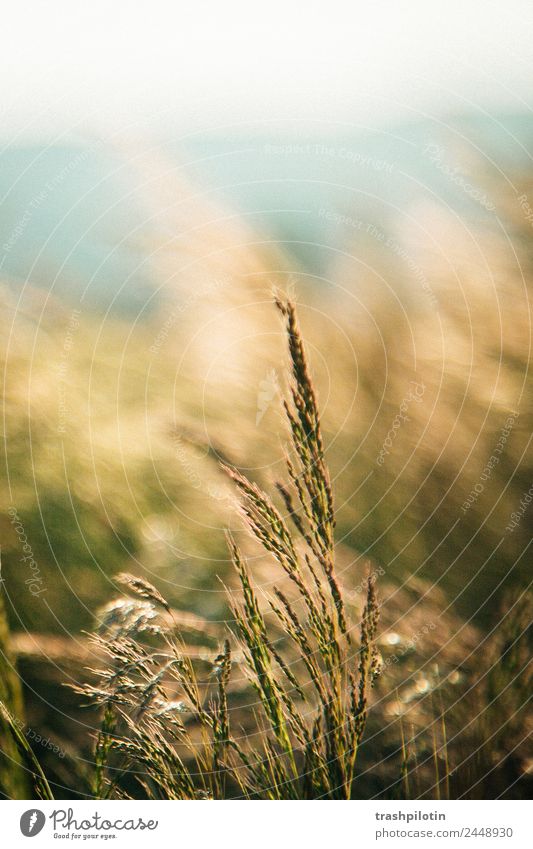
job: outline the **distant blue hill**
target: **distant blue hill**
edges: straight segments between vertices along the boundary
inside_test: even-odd
[[[149,271],[143,265],[137,241],[142,233],[143,211],[135,196],[131,194],[131,181],[121,164],[111,153],[101,148],[72,146],[24,147],[6,150],[0,154],[0,276],[7,276],[15,286],[29,285],[44,287],[62,298],[77,300],[82,296],[87,304],[107,309],[114,300],[116,309],[130,311],[142,304],[150,287]]]
[[[533,151],[533,119],[528,116],[503,116],[497,119],[463,116],[440,126],[433,122],[419,122],[379,131],[303,133],[297,136],[280,133],[193,136],[181,142],[162,145],[168,157],[183,168],[183,174],[201,187],[209,199],[221,200],[242,214],[259,234],[282,243],[290,254],[313,273],[323,273],[331,257],[331,247],[342,247],[345,232],[341,220],[364,213],[385,221],[392,211],[422,197],[437,198],[469,215],[487,215],[487,210],[450,179],[449,170],[461,164],[461,134],[504,169],[528,168],[529,151]],[[48,288],[63,299],[84,301],[94,307],[136,313],[146,300],[152,286],[149,267],[144,263],[141,245],[147,213],[135,191],[132,176],[114,154],[101,147],[66,145],[8,148],[0,153],[0,275],[19,288],[25,283]]]

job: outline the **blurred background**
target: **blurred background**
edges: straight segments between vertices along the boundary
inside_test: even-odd
[[[505,647],[530,638],[527,609],[532,521],[531,278],[533,259],[533,147],[531,9],[526,2],[416,3],[249,4],[200,2],[182,9],[166,3],[28,3],[7,12],[6,44],[0,57],[3,118],[0,130],[0,276],[3,400],[1,540],[3,697],[63,755],[35,743],[65,797],[79,794],[95,718],[63,684],[84,680],[92,660],[84,634],[98,622],[98,610],[118,593],[113,576],[125,570],[149,578],[178,609],[195,613],[213,625],[215,638],[190,636],[209,659],[228,612],[220,578],[232,586],[223,529],[241,529],[219,460],[229,460],[266,488],[281,474],[285,433],[280,407],[286,356],[283,335],[270,299],[273,285],[295,296],[319,395],[338,512],[338,564],[345,589],[356,592],[368,561],[380,570],[384,653],[402,657],[376,699],[376,712],[392,720],[414,706],[420,728],[441,679],[453,693],[452,745],[459,753],[473,711],[481,713],[490,751],[473,744],[494,795],[529,793],[533,765],[525,674],[529,657],[503,674]],[[3,793],[21,793],[8,744],[4,742]],[[258,583],[272,581],[271,566],[254,552]],[[456,794],[484,792],[466,772]],[[367,794],[379,793],[379,780],[371,779]]]

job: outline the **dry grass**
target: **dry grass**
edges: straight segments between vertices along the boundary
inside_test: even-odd
[[[511,245],[498,233],[475,230],[496,274],[491,278],[465,235],[442,213],[426,223],[454,259],[453,270],[427,244],[408,247],[430,281],[440,306],[432,312],[414,284],[409,288],[397,259],[375,256],[375,280],[363,286],[358,309],[348,292],[331,298],[311,286],[300,314],[323,407],[322,431],[336,499],[335,579],[350,637],[363,612],[362,593],[355,593],[368,558],[379,571],[382,608],[380,646],[386,666],[358,753],[357,793],[390,795],[402,774],[412,796],[435,796],[435,760],[439,769],[439,793],[446,795],[445,752],[452,769],[450,792],[494,796],[527,780],[529,724],[524,709],[524,669],[502,676],[511,657],[502,644],[503,634],[517,623],[514,597],[500,605],[502,589],[528,580],[529,513],[511,534],[503,529],[531,483],[531,375],[527,355],[532,320],[526,283],[531,277],[531,230],[511,196],[507,206]],[[168,600],[207,703],[217,700],[218,678],[209,676],[212,659],[225,637],[214,621],[226,615],[223,592],[199,593],[219,575],[235,591],[234,574],[227,569],[218,526],[228,523],[227,500],[210,497],[211,486],[228,491],[217,464],[205,462],[205,440],[239,469],[258,467],[252,479],[261,492],[275,492],[264,469],[278,462],[276,403],[255,428],[257,386],[271,368],[278,368],[277,333],[264,302],[264,279],[277,264],[232,254],[227,243],[206,271],[208,280],[218,278],[220,256],[230,282],[193,303],[194,319],[180,322],[148,367],[145,354],[164,321],[166,308],[132,333],[128,323],[110,323],[100,337],[100,323],[85,313],[69,361],[68,400],[72,411],[85,410],[91,398],[91,417],[71,414],[66,437],[57,438],[57,374],[69,312],[59,305],[39,324],[40,302],[17,322],[18,334],[11,347],[6,387],[8,465],[12,493],[48,580],[47,611],[25,592],[16,538],[3,517],[5,576],[18,609],[9,611],[22,673],[30,685],[25,699],[30,722],[56,736],[75,759],[89,752],[77,733],[79,712],[72,699],[62,705],[71,722],[42,707],[52,689],[83,664],[54,642],[55,615],[76,637],[69,642],[84,655],[88,647],[76,632],[89,624],[92,609],[110,598],[112,575],[140,562]],[[276,651],[302,688],[310,679],[297,645],[270,607],[270,600],[287,616],[282,600],[262,589],[275,583],[308,630],[306,600],[272,553],[260,558],[235,525],[233,532]],[[232,634],[232,666],[227,688],[229,717],[235,734],[253,744],[266,721],[260,702],[252,708],[243,652]],[[314,582],[305,560],[309,522],[290,475],[272,499],[294,538],[303,573]],[[410,383],[415,378],[426,386],[422,403],[409,405],[409,426],[401,429],[382,468],[375,460]],[[479,480],[512,411],[520,412],[482,494],[463,515],[461,507]],[[330,581],[318,557],[312,556],[341,642],[345,641]],[[361,270],[350,265],[331,275],[351,292]],[[181,306],[191,288],[188,268],[181,276],[183,292],[170,291],[169,309]],[[154,516],[168,535],[161,545],[145,532]],[[176,421],[172,421],[174,374],[179,360]],[[39,659],[21,628],[38,633]],[[286,674],[274,659],[273,671],[291,692]],[[168,436],[184,423],[179,450]],[[189,721],[196,753],[202,728]],[[409,649],[409,641],[430,623],[436,625]],[[10,329],[12,304],[6,294],[5,333]],[[504,186],[491,189],[505,213]],[[196,434],[200,413],[206,413],[206,434]],[[140,382],[149,385],[147,398],[138,399]],[[484,721],[491,744],[482,746]],[[310,720],[304,701],[292,698]],[[162,607],[158,616],[168,626],[168,615]],[[240,792],[230,779],[225,792]],[[304,523],[302,536],[291,515]],[[56,579],[58,563],[67,580]]]
[[[352,797],[358,749],[365,729],[371,688],[381,668],[376,642],[378,611],[373,575],[366,579],[366,602],[360,623],[347,618],[345,602],[335,574],[333,496],[322,443],[318,408],[293,303],[277,296],[276,304],[285,322],[291,363],[290,398],[283,404],[291,435],[286,460],[288,483],[278,483],[286,516],[275,504],[272,498],[234,468],[225,469],[241,495],[241,510],[250,534],[272,557],[291,588],[290,593],[276,584],[262,604],[248,565],[231,534],[228,542],[240,585],[240,595],[231,594],[232,628],[210,672],[217,695],[209,696],[210,684],[200,681],[170,607],[158,591],[145,580],[128,576],[122,578],[135,599],[119,599],[106,610],[102,634],[94,637],[97,646],[109,656],[111,664],[99,673],[100,683],[82,688],[83,693],[102,706],[104,717],[95,752],[96,769],[93,792],[103,797],[124,793],[133,779],[150,798],[240,797],[278,799]],[[257,699],[248,708],[256,728],[244,734],[231,728],[232,707],[228,695],[232,663],[232,644],[240,659],[239,672],[245,674]],[[279,642],[278,632],[284,631],[288,647]]]
[[[528,610],[523,599],[517,605],[513,634],[499,632],[490,652],[476,651],[479,634],[463,634],[462,648],[470,644],[471,667],[483,671],[474,687],[471,676],[456,671],[464,659],[446,652],[446,666],[422,665],[411,643],[391,628],[406,627],[402,615],[385,615],[387,632],[379,638],[375,571],[356,576],[365,598],[362,608],[346,578],[337,574],[336,557],[345,550],[335,544],[335,511],[329,471],[325,459],[318,406],[293,302],[276,295],[276,305],[284,321],[289,351],[288,396],[283,404],[289,435],[285,458],[287,480],[275,482],[276,500],[234,467],[223,467],[240,496],[240,509],[248,535],[269,556],[268,581],[242,552],[232,533],[227,538],[240,589],[227,591],[232,616],[225,639],[215,626],[195,614],[176,611],[146,578],[123,574],[117,577],[129,593],[107,604],[99,615],[100,631],[92,636],[93,655],[101,660],[101,668],[91,670],[92,682],[75,688],[103,711],[94,749],[94,770],[80,779],[95,798],[146,796],[167,799],[228,798],[296,799],[307,798],[347,799],[369,791],[369,772],[380,776],[376,795],[435,798],[476,794],[492,770],[491,759],[502,747],[502,725],[494,720],[502,707],[510,713],[505,729],[517,738],[523,732]],[[42,798],[52,797],[52,788],[18,723],[4,707],[3,717]],[[411,635],[426,637],[425,653],[439,659],[439,636],[431,643],[432,623],[443,614],[444,595],[433,610],[426,602],[424,623],[410,616]],[[385,686],[371,717],[369,741],[362,761],[359,755],[368,720],[371,690],[385,666]],[[450,738],[454,755],[465,746],[469,753],[455,770],[448,751]],[[473,720],[472,699],[489,707]],[[208,645],[217,639],[224,646],[216,658]],[[404,592],[395,609],[412,605]],[[463,677],[466,683],[462,692],[452,686]],[[416,593],[428,592],[422,583]]]

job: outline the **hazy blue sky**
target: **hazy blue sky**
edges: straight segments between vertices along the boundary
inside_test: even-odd
[[[532,32],[533,6],[520,0],[435,0],[294,2],[277,0],[261,3],[239,0],[180,2],[101,0],[54,0],[53,4],[31,0],[4,9],[0,77],[4,140],[80,132],[143,134],[161,131],[178,132],[242,122],[302,120],[384,123],[412,116],[478,108],[492,111],[530,111],[533,76]]]

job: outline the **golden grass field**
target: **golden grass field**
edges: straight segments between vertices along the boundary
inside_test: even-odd
[[[359,627],[365,601],[365,576],[375,574],[381,618],[375,640],[384,667],[369,695],[368,717],[358,756],[358,780],[345,794],[423,797],[526,797],[532,786],[531,716],[528,710],[531,606],[528,601],[532,512],[524,501],[532,485],[531,287],[533,231],[515,194],[529,196],[533,183],[527,174],[514,177],[514,190],[495,175],[484,175],[486,190],[498,203],[498,221],[472,218],[467,228],[450,210],[435,203],[424,210],[425,237],[405,222],[393,241],[354,232],[349,249],[335,259],[327,281],[313,275],[223,207],[198,200],[192,187],[173,184],[160,163],[142,163],[154,213],[151,240],[135,246],[148,258],[155,282],[152,303],[138,318],[106,314],[40,289],[27,289],[20,302],[7,283],[2,290],[5,455],[1,510],[3,602],[1,641],[5,665],[0,695],[24,732],[31,728],[59,748],[30,743],[58,799],[95,793],[89,773],[99,713],[65,684],[96,686],[92,672],[103,659],[86,635],[101,621],[101,610],[123,591],[115,577],[124,571],[151,582],[174,609],[197,676],[206,680],[233,622],[225,586],[238,597],[240,584],[225,542],[225,529],[231,529],[260,593],[271,593],[280,564],[246,536],[234,486],[220,467],[228,463],[270,494],[281,475],[288,438],[281,401],[289,389],[285,332],[271,300],[274,286],[294,297],[320,412],[325,457],[334,494],[336,575],[351,619]],[[254,725],[246,711],[250,693],[237,649],[227,687],[230,717],[253,745]],[[2,793],[20,797],[33,792],[7,725],[3,726]],[[200,731],[192,731],[192,749],[202,746]],[[185,797],[200,790],[171,785]],[[271,634],[284,645],[278,622]],[[179,191],[179,214],[170,203]]]

